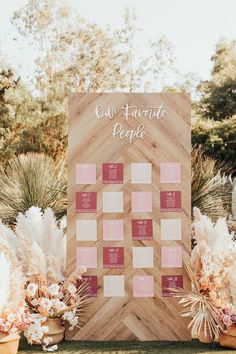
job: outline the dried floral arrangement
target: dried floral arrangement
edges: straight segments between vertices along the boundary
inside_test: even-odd
[[[23,288],[24,280],[23,274],[18,260],[16,254],[17,240],[13,232],[0,222],[0,291],[0,341],[1,345],[7,345],[7,342],[15,341],[18,348],[19,340],[19,333],[26,329],[30,322],[28,317],[27,308],[25,305]]]
[[[236,300],[236,246],[234,233],[230,233],[226,223],[225,218],[220,218],[215,224],[206,216],[202,215],[199,209],[194,208],[194,214],[193,231],[196,244],[192,252],[190,260],[190,264],[187,269],[191,280],[192,289],[188,291],[181,289],[171,289],[176,296],[181,297],[180,303],[182,303],[184,309],[181,315],[191,317],[192,319],[189,325],[192,329],[194,335],[198,336],[199,340],[206,342],[220,341],[221,346],[236,347]]]
[[[35,344],[42,345],[44,351],[52,351],[57,350],[57,343],[64,339],[65,325],[70,331],[76,326],[80,328],[85,322],[91,299],[89,296],[89,290],[87,284],[82,278],[82,274],[86,272],[86,268],[82,267],[78,268],[68,278],[66,275],[66,240],[63,221],[58,223],[51,209],[49,208],[42,212],[40,208],[34,207],[30,207],[25,214],[21,213],[18,215],[15,229],[12,233],[17,241],[16,252],[26,278],[24,285],[26,307],[29,313],[28,317],[31,323],[25,331],[25,336],[30,344]]]

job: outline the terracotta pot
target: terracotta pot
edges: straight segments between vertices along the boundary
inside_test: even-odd
[[[47,326],[48,328],[48,332],[44,334],[43,338],[41,343],[33,343],[33,345],[40,345],[44,344],[43,341],[46,338],[50,337],[52,340],[50,343],[50,345],[52,345],[60,343],[62,341],[63,341],[65,333],[65,329],[63,325],[62,327],[62,323],[61,318],[47,318],[47,320],[41,324],[44,326]]]
[[[235,349],[236,349],[236,326],[234,325],[233,325],[229,327],[226,333],[224,333],[220,334],[219,338],[219,342],[222,347],[230,348]]]
[[[18,351],[20,336],[17,334],[10,334],[0,333],[0,354],[16,354]]]
[[[208,326],[205,326],[205,324],[203,324],[200,329],[200,331],[198,337],[199,341],[203,343],[213,343],[213,339],[210,334],[210,332]]]

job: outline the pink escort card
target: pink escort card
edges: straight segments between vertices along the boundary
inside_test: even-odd
[[[153,224],[152,219],[133,219],[132,222],[132,239],[135,240],[152,240],[153,238]]]
[[[124,238],[124,221],[122,220],[103,220],[103,240],[109,241],[123,240]]]
[[[103,268],[124,268],[124,247],[103,247]]]
[[[76,251],[77,251],[76,259],[77,261],[77,266],[84,266],[87,268],[97,268],[97,247],[77,247]]]
[[[95,297],[97,296],[98,288],[98,277],[93,275],[84,275],[86,276],[82,276],[82,277],[87,284],[88,285],[89,295],[91,297]]]
[[[173,162],[171,163],[160,163],[160,182],[163,183],[181,183],[181,164],[178,162]]]
[[[182,266],[182,247],[161,247],[161,267],[164,268],[181,268]]]
[[[95,192],[76,192],[76,212],[81,213],[92,213],[96,212],[97,206],[97,193]]]
[[[173,295],[170,289],[168,288],[177,288],[175,287],[183,288],[183,276],[181,275],[163,275],[162,278],[162,296],[165,297],[172,297]]]
[[[179,191],[161,191],[160,194],[160,202],[161,212],[180,212],[181,210],[181,192]]]
[[[154,280],[153,276],[133,276],[133,297],[154,297]]]
[[[76,164],[76,184],[96,184],[96,164],[94,163],[87,163],[89,164],[82,163],[84,164],[78,163],[80,164]]]
[[[152,212],[152,192],[132,192],[131,197],[132,212]]]
[[[123,168],[123,163],[103,163],[103,183],[106,184],[122,184],[123,182],[123,172],[124,166]]]
[[[181,240],[182,238],[182,230],[181,223],[182,225],[181,219],[162,219],[160,220],[161,230],[161,240]]]

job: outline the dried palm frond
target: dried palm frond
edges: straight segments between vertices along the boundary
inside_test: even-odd
[[[189,324],[188,328],[191,328],[193,333],[198,336],[203,328],[204,328],[205,333],[208,328],[211,339],[214,340],[218,337],[221,332],[224,332],[224,326],[220,318],[217,313],[217,310],[212,303],[209,297],[202,294],[199,290],[198,284],[193,271],[190,267],[186,267],[187,272],[190,278],[192,286],[192,290],[187,290],[180,288],[174,288],[168,289],[172,292],[173,296],[181,298],[179,302],[185,309],[179,314],[183,317],[188,317],[192,318]]]
[[[212,159],[212,158],[205,156],[201,149],[193,149],[192,154],[192,206],[198,207],[202,212],[208,215],[214,220],[220,217],[229,215],[231,211],[232,189],[232,183],[230,178],[225,173],[229,168],[221,163]]]

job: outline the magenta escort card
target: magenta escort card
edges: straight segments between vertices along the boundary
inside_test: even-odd
[[[112,241],[123,240],[124,238],[124,221],[122,220],[103,220],[103,240],[108,241]]]
[[[97,208],[97,193],[95,192],[76,192],[76,212],[81,213],[92,213],[96,212]]]
[[[154,297],[154,280],[153,276],[133,276],[133,297]]]
[[[78,163],[80,164],[76,164],[76,184],[96,184],[96,164],[94,163],[86,163],[88,164],[82,163]]]
[[[161,267],[164,268],[181,268],[182,266],[182,247],[176,246],[178,247],[161,247]]]
[[[165,297],[172,297],[173,295],[170,289],[170,288],[174,288],[178,287],[179,288],[183,288],[183,276],[181,275],[163,275],[162,278],[162,296]]]
[[[135,240],[152,240],[153,238],[153,224],[152,219],[133,219],[132,222],[132,239]]]
[[[131,192],[131,200],[132,212],[152,212],[152,192]]]
[[[160,202],[161,212],[180,212],[181,210],[181,192],[179,191],[161,191],[160,194]]]
[[[89,295],[91,297],[95,297],[97,296],[98,286],[98,277],[93,275],[84,275],[82,277],[86,283],[88,287]]]
[[[103,267],[106,268],[124,268],[124,247],[103,247]]]
[[[124,171],[123,163],[103,163],[103,183],[106,184],[122,184],[123,182],[123,177]]]
[[[160,182],[163,183],[181,183],[181,164],[178,162],[173,162],[171,163],[160,163]]]

